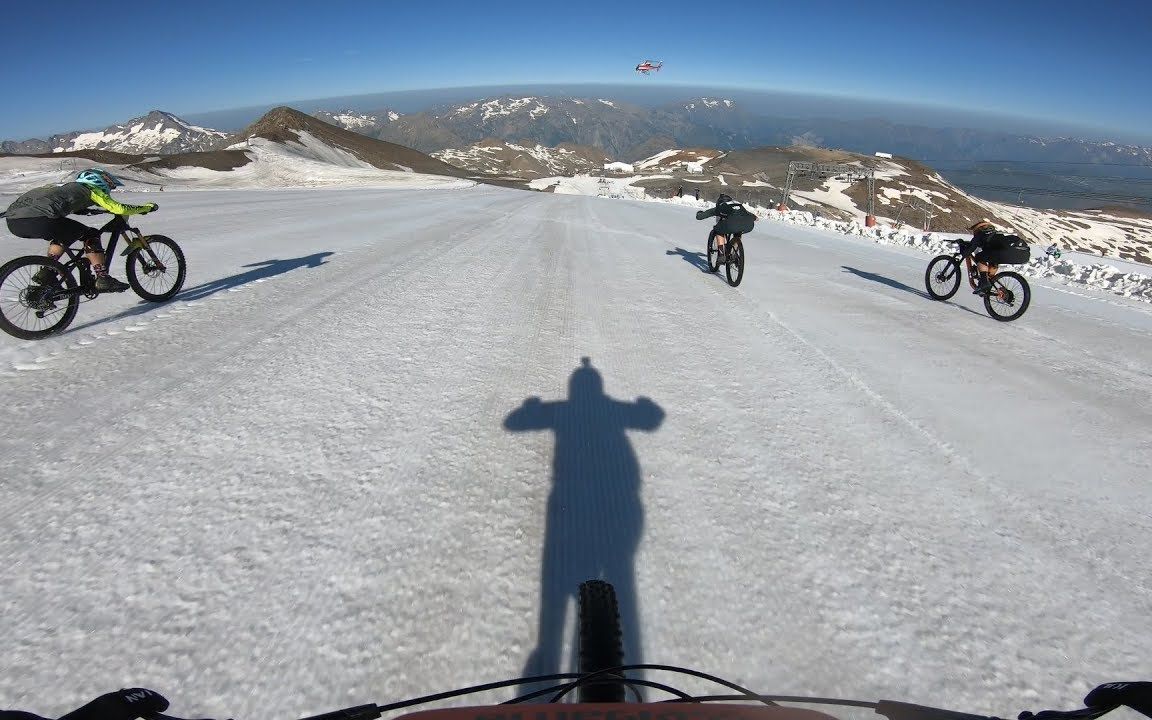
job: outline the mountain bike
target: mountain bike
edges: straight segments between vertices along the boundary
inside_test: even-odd
[[[960,239],[952,239],[958,246],[954,253],[940,255],[930,260],[925,273],[925,283],[928,294],[934,299],[943,301],[949,299],[958,291],[963,273],[961,263],[967,269],[969,286],[975,291],[978,287],[976,266],[972,256],[974,247],[972,241]],[[1029,308],[1031,294],[1030,286],[1023,276],[1015,272],[997,272],[991,279],[991,287],[982,293],[985,309],[992,318],[1005,322],[1017,319]]]
[[[58,261],[45,256],[22,256],[0,266],[0,329],[18,338],[30,340],[42,339],[67,328],[76,316],[80,301],[94,299],[104,293],[95,288],[95,276],[83,250],[66,246],[67,262]],[[114,256],[118,240],[123,236],[127,244],[121,255],[126,257],[126,275],[129,286],[139,297],[150,302],[161,302],[171,299],[182,289],[186,274],[186,262],[182,250],[171,238],[161,235],[144,235],[137,228],[130,226],[126,216],[115,215],[99,231],[111,235],[104,255],[109,259]],[[44,281],[37,275],[46,268],[50,280]]]
[[[744,269],[744,252],[742,242],[742,233],[735,233],[726,237],[723,253],[714,241],[718,234],[714,230],[708,235],[707,247],[708,264],[711,272],[717,272],[720,265],[723,261],[728,284],[733,287],[738,286],[742,280]]]
[[[401,715],[406,720],[624,720],[837,720],[832,716],[813,710],[779,704],[788,703],[868,708],[891,720],[1000,720],[990,717],[895,701],[865,701],[831,698],[760,694],[729,681],[698,671],[669,665],[624,663],[619,616],[614,588],[608,583],[594,579],[580,585],[578,622],[579,672],[504,680],[380,705],[371,703],[310,716],[304,720],[374,720],[389,712],[504,688],[551,683],[555,685],[518,695],[498,705],[440,708]],[[1088,694],[1081,710],[1021,712],[1018,720],[1092,720],[1124,705],[1152,718],[1152,682],[1118,682],[1099,686]],[[667,684],[629,675],[637,671],[669,673],[703,680],[723,688],[706,694],[690,694]],[[144,712],[149,720],[184,720],[158,712]],[[127,691],[127,705],[153,691]],[[647,699],[643,691],[657,691],[670,697]],[[161,696],[160,710],[167,710],[168,704]],[[575,693],[578,703],[563,702]],[[98,706],[99,697],[85,708]],[[534,699],[542,702],[524,705]]]

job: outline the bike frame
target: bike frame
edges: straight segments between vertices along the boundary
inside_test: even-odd
[[[121,254],[125,256],[137,249],[146,251],[152,262],[162,269],[166,269],[163,264],[150,249],[146,237],[138,229],[129,225],[126,216],[114,215],[99,231],[101,235],[107,233],[110,237],[104,252],[106,265],[110,264],[107,259],[114,256],[118,241],[123,236],[127,238],[128,246]],[[78,249],[68,245],[64,249],[69,258],[68,262],[62,264],[67,271],[72,272],[74,268],[79,274],[79,286],[73,290],[62,290],[53,297],[62,297],[74,294],[90,295],[93,279],[89,264],[86,259],[87,249],[82,246]]]

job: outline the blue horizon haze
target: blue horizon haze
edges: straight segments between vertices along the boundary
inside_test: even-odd
[[[688,86],[793,93],[1036,119],[1038,126],[1079,126],[1101,138],[1152,144],[1152,94],[1147,93],[1147,47],[1152,46],[1152,4],[1100,3],[1090,7],[1061,0],[1001,2],[974,0],[961,6],[894,0],[882,6],[835,0],[822,3],[731,2],[718,9],[678,0],[657,4],[586,3],[580,6],[514,1],[491,4],[444,1],[429,7],[395,2],[331,2],[318,13],[313,5],[256,0],[242,4],[203,0],[192,14],[185,5],[129,1],[117,7],[121,35],[78,21],[90,13],[89,4],[64,0],[53,5],[53,15],[77,20],[60,22],[46,33],[14,32],[6,35],[6,59],[0,70],[6,109],[0,116],[0,139],[18,140],[110,125],[160,109],[182,116],[246,107],[388,92],[481,86],[608,84],[642,88]],[[664,61],[663,71],[642,77],[632,68],[644,59]],[[86,64],[99,67],[95,73],[77,72]]]

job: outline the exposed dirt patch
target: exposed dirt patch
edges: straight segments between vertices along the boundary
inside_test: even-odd
[[[219,151],[184,153],[164,156],[144,162],[134,163],[131,167],[147,171],[157,169],[175,169],[183,167],[197,167],[217,171],[229,171],[245,165],[251,162],[251,157],[243,150],[223,150]]]

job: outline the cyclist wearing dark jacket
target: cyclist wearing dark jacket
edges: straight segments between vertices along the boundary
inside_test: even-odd
[[[111,198],[109,191],[124,184],[105,170],[89,169],[80,172],[74,181],[30,190],[17,198],[8,208],[5,215],[9,231],[18,237],[46,239],[50,242],[48,256],[58,261],[67,247],[79,240],[83,242],[96,279],[96,289],[102,291],[124,290],[127,285],[108,275],[99,230],[67,217],[71,214],[79,213],[95,205],[117,215],[144,214],[157,209],[155,202],[139,206],[122,204]],[[32,278],[41,284],[53,281],[52,271],[45,266]]]
[[[701,220],[714,216],[718,218],[709,240],[714,236],[717,238],[717,250],[723,255],[728,236],[737,233],[751,232],[750,221],[753,216],[742,204],[734,200],[725,193],[718,196],[714,209],[696,212],[696,219]]]
[[[977,263],[979,283],[974,293],[978,294],[988,291],[992,286],[991,278],[998,272],[998,266],[1002,261],[1004,252],[1007,248],[1007,238],[1002,233],[997,233],[994,225],[989,220],[980,220],[968,229],[974,233],[971,243],[973,250],[973,258]]]

